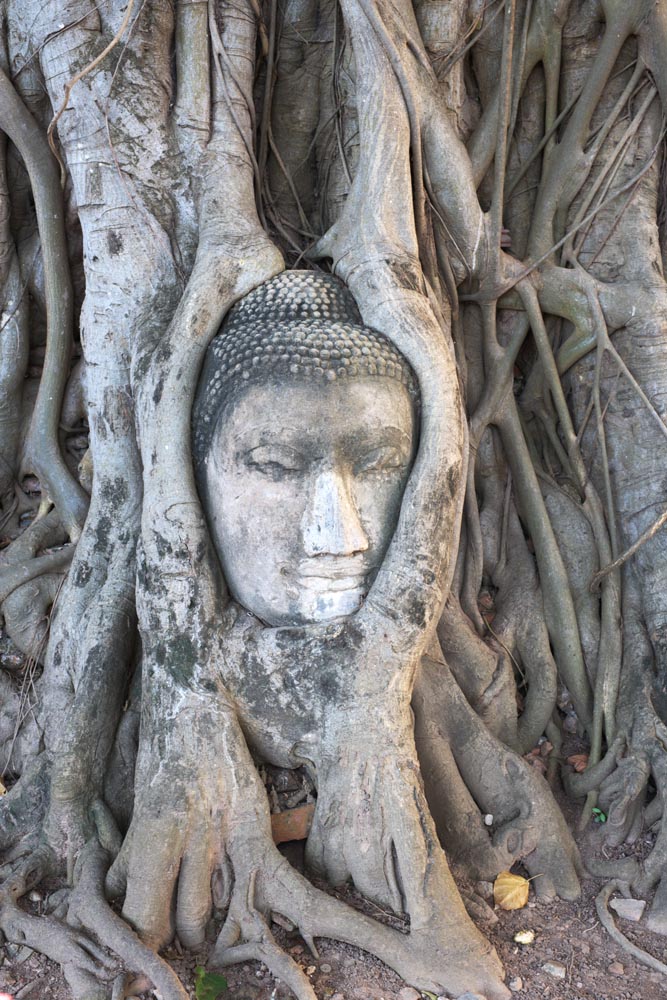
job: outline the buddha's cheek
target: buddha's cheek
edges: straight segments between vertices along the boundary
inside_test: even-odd
[[[360,520],[369,540],[369,547],[374,557],[372,561],[376,567],[384,555],[395,530],[400,511],[401,501],[407,475],[392,473],[384,476],[372,477],[358,477],[355,482],[353,494],[355,505],[359,513]]]
[[[275,482],[244,469],[222,470],[218,480],[220,487],[220,499],[213,528],[217,550],[221,555],[224,574],[233,596],[244,606],[264,620],[271,621],[277,614],[289,617],[290,611],[298,607],[299,595],[295,581],[294,568],[302,554],[299,527],[305,501],[293,483]]]

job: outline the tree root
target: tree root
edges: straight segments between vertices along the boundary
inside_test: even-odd
[[[486,853],[482,855],[479,841],[473,842],[469,831],[466,848],[465,828],[455,829],[455,844],[459,849],[461,863],[467,864],[481,856],[484,862],[496,865],[484,875],[493,879],[503,867],[509,867],[515,860],[523,859],[530,873],[541,876],[535,883],[536,892],[544,899],[575,899],[580,893],[578,874],[582,868],[577,848],[546,782],[524,760],[493,737],[472,710],[444,664],[424,659],[415,689],[413,704],[417,718],[417,733],[425,736],[417,741],[421,759],[427,753],[429,760],[445,759],[444,754],[449,753],[477,816],[477,830],[481,829],[481,812],[493,815],[493,826],[485,830]],[[448,850],[451,830],[438,828]],[[437,793],[446,798],[441,783]],[[449,809],[449,823],[455,822]],[[461,739],[461,733],[466,733],[465,743]]]
[[[607,884],[598,894],[595,901],[596,909],[600,921],[614,941],[640,963],[667,976],[667,965],[657,959],[628,940],[616,926],[615,922],[608,909],[608,901],[613,893],[624,887],[623,883],[618,880],[614,880]]]
[[[223,967],[241,962],[254,961],[263,962],[274,977],[284,982],[294,993],[298,1000],[317,1000],[316,995],[308,979],[293,959],[278,946],[265,919],[256,908],[256,885],[258,872],[253,870],[247,881],[244,905],[238,906],[238,894],[234,897],[225,923],[218,939],[212,962]],[[236,943],[240,935],[244,938],[242,943]]]
[[[72,343],[73,299],[68,260],[62,196],[56,168],[41,130],[21,100],[8,77],[0,70],[0,126],[12,140],[21,154],[30,177],[35,204],[43,254],[47,302],[47,346],[44,369],[32,417],[26,452],[27,462],[32,464],[56,505],[70,537],[75,540],[79,537],[88,508],[88,498],[67,467],[61,451],[58,435],[60,411],[69,369],[69,361]]]
[[[101,980],[110,980],[116,970],[116,962],[87,935],[52,916],[33,916],[20,908],[17,901],[52,870],[53,856],[48,848],[42,847],[34,851],[26,860],[19,863],[14,874],[4,882],[0,890],[0,929],[9,941],[29,947],[40,952],[61,965],[68,980],[73,987],[81,985],[86,992],[77,991],[77,995],[88,1000],[103,1000],[98,988]]]
[[[404,934],[378,923],[317,889],[295,871],[273,846],[267,851],[260,843],[244,843],[230,849],[236,878],[229,914],[211,958],[211,966],[218,966],[258,956],[280,975],[290,974],[289,968],[277,961],[273,946],[267,939],[264,920],[257,914],[279,914],[297,928],[309,946],[315,938],[325,937],[355,945],[378,957],[416,988],[440,994],[443,990],[458,995],[466,990],[477,990],[492,1000],[504,1000],[509,993],[502,984],[500,965],[491,947],[480,937],[481,950],[472,951],[436,925],[412,928],[409,934]],[[299,996],[311,1000],[312,993],[302,992]],[[247,939],[239,943],[240,935]]]
[[[68,921],[93,932],[100,941],[122,959],[126,966],[135,971],[145,973],[165,1000],[188,1000],[188,995],[172,968],[150,948],[140,940],[127,923],[114,913],[107,903],[104,891],[104,881],[111,860],[110,855],[93,839],[86,845],[81,853],[77,869],[78,881],[70,899]]]
[[[45,755],[40,755],[23,774],[19,782],[4,796],[0,800],[0,850],[6,851],[10,849],[32,831],[36,830],[43,819],[46,811],[48,776]]]

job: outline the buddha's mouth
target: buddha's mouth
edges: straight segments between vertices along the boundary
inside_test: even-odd
[[[349,591],[364,591],[366,588],[366,575],[358,577],[342,577],[334,578],[310,576],[301,579],[301,585],[309,589],[321,592],[333,593]]]
[[[363,558],[353,557],[340,559],[321,557],[316,557],[301,562],[298,567],[296,575],[300,585],[310,590],[321,592],[366,591],[373,568],[366,563]]]

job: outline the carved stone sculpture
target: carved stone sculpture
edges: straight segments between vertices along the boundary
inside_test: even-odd
[[[353,297],[335,277],[303,271],[290,271],[271,280],[243,299],[231,312],[209,350],[199,388],[194,419],[195,458],[199,487],[227,583],[235,600],[261,620],[273,626],[302,625],[328,621],[354,613],[364,600],[391,538],[416,446],[417,387],[410,367],[385,338],[363,327]]]

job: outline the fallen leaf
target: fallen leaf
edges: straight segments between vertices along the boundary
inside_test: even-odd
[[[6,794],[7,790],[3,783],[0,780],[0,796],[2,796]]]
[[[494,903],[504,910],[513,910],[522,908],[527,904],[529,893],[529,881],[523,877],[504,870],[499,874],[494,883]]]
[[[203,966],[197,966],[196,971],[195,990],[196,1000],[217,1000],[220,995],[227,990],[227,982],[225,978],[218,974],[207,972]]]
[[[517,943],[524,945],[529,945],[533,943],[535,938],[535,931],[528,929],[521,930],[515,933],[513,940]]]
[[[567,758],[567,762],[574,768],[575,772],[580,773],[584,771],[588,764],[589,755],[585,753],[572,754]]]

